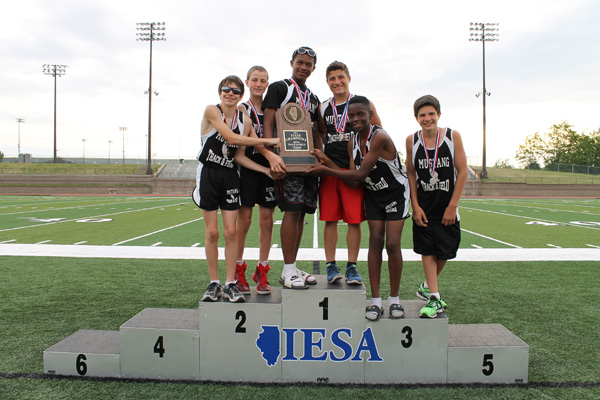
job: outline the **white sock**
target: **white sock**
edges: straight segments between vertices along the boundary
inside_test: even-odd
[[[429,288],[427,283],[428,282],[424,281],[423,286],[426,290],[427,289]]]
[[[265,266],[269,265],[269,261],[268,260],[266,261],[261,261],[260,264],[261,265],[264,267],[267,267]]]
[[[389,306],[393,304],[399,304],[399,296],[395,297],[390,297],[392,296],[388,297],[388,306]]]
[[[220,280],[211,280],[211,284],[214,283],[220,284]]]
[[[437,292],[433,293],[430,293],[430,296],[435,296],[438,300],[441,299],[440,294]]]
[[[237,282],[233,281],[226,281],[225,283],[225,287],[226,286],[230,284],[234,284]]]
[[[244,261],[242,260],[238,260],[237,263],[237,265],[241,265],[240,266],[244,264]]]
[[[296,262],[289,264],[284,264],[283,270],[282,272],[282,276],[290,277],[294,275],[297,275],[296,268]]]
[[[381,296],[377,298],[372,298],[371,301],[371,305],[375,305],[381,308],[382,304]]]

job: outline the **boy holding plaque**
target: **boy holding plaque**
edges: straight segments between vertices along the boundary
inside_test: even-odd
[[[312,214],[316,211],[318,188],[318,178],[300,175],[289,175],[284,178],[276,181],[279,208],[284,214],[280,230],[282,251],[284,259],[284,266],[280,281],[285,287],[293,289],[304,289],[308,288],[307,284],[316,284],[316,279],[306,272],[296,269],[296,259],[304,227],[304,218],[306,213]],[[264,112],[264,137],[269,138],[278,136],[275,129],[276,111],[291,103],[296,104],[304,110],[309,112],[313,133],[319,118],[318,108],[320,103],[318,98],[306,85],[306,81],[315,69],[317,54],[309,47],[303,46],[293,51],[291,62],[292,72],[292,77],[270,84],[262,104]],[[315,142],[313,147],[322,148],[319,134],[313,135]],[[297,115],[288,115],[289,119],[296,119]],[[294,107],[287,107],[292,112],[297,113]]]
[[[192,194],[194,202],[201,208],[205,225],[205,248],[207,265],[211,281],[201,301],[216,301],[222,296],[232,302],[245,302],[244,296],[237,288],[235,282],[235,266],[237,249],[236,222],[240,206],[239,191],[240,184],[238,171],[236,162],[244,166],[270,175],[270,169],[247,159],[242,152],[237,151],[234,163],[234,155],[238,146],[247,146],[260,145],[279,146],[279,139],[259,139],[253,133],[252,124],[248,122],[243,112],[236,108],[244,92],[243,82],[236,76],[228,76],[220,82],[218,89],[220,104],[207,106],[201,122],[201,137],[202,147],[197,157],[200,162],[197,174],[197,184]],[[222,287],[218,278],[218,252],[217,243],[219,235],[218,220],[218,208],[221,209],[225,242],[226,276],[225,287]],[[270,162],[277,163],[277,155],[267,151]]]
[[[360,247],[361,237],[361,223],[365,220],[363,184],[355,187],[341,179],[330,175],[325,175],[320,178],[319,195],[319,206],[320,220],[325,222],[323,237],[326,262],[327,281],[332,284],[342,279],[340,270],[335,260],[338,237],[338,221],[343,220],[347,225],[346,241],[348,252],[347,264],[344,276],[348,284],[362,284],[362,278],[357,271],[356,264]],[[325,155],[329,158],[339,167],[346,170],[350,168],[350,157],[348,153],[348,144],[352,134],[352,129],[347,118],[349,102],[352,96],[349,90],[349,85],[351,78],[348,68],[344,63],[335,60],[326,68],[326,79],[333,96],[321,104],[320,109],[321,118],[319,122],[321,126],[321,132]],[[372,124],[381,126],[381,122],[374,107],[371,103],[373,113]]]
[[[422,318],[434,318],[448,307],[441,297],[438,288],[438,277],[448,260],[456,257],[461,237],[458,208],[459,201],[467,179],[467,162],[460,134],[453,129],[437,127],[441,111],[439,102],[435,97],[428,95],[416,100],[414,104],[414,115],[422,129],[406,138],[407,162],[407,170],[411,191],[411,197],[413,212],[413,235],[414,251],[421,255],[425,278],[416,295],[428,303],[419,311]]]
[[[348,120],[356,133],[348,144],[348,151],[350,158],[350,170],[343,170],[321,152],[315,150],[315,154],[319,159],[322,165],[310,166],[307,172],[311,174],[328,174],[358,184],[363,181],[365,189],[364,203],[370,234],[369,239],[368,262],[369,277],[371,289],[371,305],[366,308],[365,318],[374,322],[379,319],[383,313],[382,302],[380,295],[380,277],[384,244],[388,255],[388,265],[390,280],[390,293],[388,304],[390,318],[396,319],[404,317],[404,309],[399,303],[399,289],[403,263],[401,251],[401,235],[405,219],[409,217],[409,187],[406,175],[402,170],[398,154],[391,138],[381,127],[371,124],[373,115],[370,101],[364,96],[354,96],[349,101]]]

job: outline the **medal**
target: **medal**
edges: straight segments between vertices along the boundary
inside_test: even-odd
[[[422,130],[421,133],[421,140],[423,144],[426,156],[428,168],[431,177],[430,180],[430,184],[433,185],[439,181],[438,173],[436,171],[436,165],[438,153],[439,145],[439,139],[441,128],[438,128],[438,131],[436,137],[434,156],[432,160],[429,159],[428,151],[424,135]]]
[[[310,89],[307,88],[305,93],[303,95],[303,93],[300,89],[299,85],[297,84],[293,78],[290,78],[291,82],[294,84],[297,94],[299,98],[301,107],[306,110],[309,110],[310,102]]]
[[[248,103],[250,106],[256,117],[257,123],[259,130],[259,138],[261,138],[263,137],[262,128],[262,124],[261,126],[259,115],[252,101],[249,98]]]
[[[432,186],[439,182],[439,179],[438,174],[439,173],[435,172],[432,177],[431,177],[429,182]]]
[[[348,97],[345,104],[344,110],[341,116],[338,116],[337,110],[337,106],[334,98],[332,98],[332,107],[336,132],[340,133],[344,133],[347,122],[348,103],[352,95],[349,93]]]

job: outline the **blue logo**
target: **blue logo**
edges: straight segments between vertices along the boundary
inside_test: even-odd
[[[256,344],[268,366],[275,366],[280,358],[284,361],[325,361],[330,360],[336,362],[361,362],[365,360],[369,362],[384,362],[379,354],[374,336],[370,327],[363,331],[358,345],[354,349],[348,341],[352,336],[352,331],[348,328],[338,328],[332,332],[329,338],[335,349],[328,351],[323,351],[323,340],[328,337],[326,328],[281,328],[277,326],[262,326],[257,338]],[[294,353],[295,341],[298,335],[303,343],[301,355]],[[282,331],[285,336],[285,349],[282,349],[281,342]],[[286,350],[282,357],[281,350]]]

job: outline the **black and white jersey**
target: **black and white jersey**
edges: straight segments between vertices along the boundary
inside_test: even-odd
[[[264,115],[261,113],[262,109],[260,108],[256,108],[251,106],[250,101],[240,104],[245,108],[246,112],[250,117],[253,127],[257,137],[262,138],[264,134],[262,134],[264,126]],[[268,162],[264,156],[255,150],[254,146],[247,146],[246,150],[245,155],[252,160],[264,166],[269,166]]]
[[[347,169],[349,168],[350,160],[348,153],[348,143],[352,136],[352,129],[350,123],[348,123],[346,110],[347,102],[335,105],[338,120],[336,120],[333,110],[334,99],[330,98],[320,105],[320,113],[325,123],[326,128],[325,153],[338,167]],[[338,133],[338,129],[342,131]]]
[[[406,174],[402,169],[401,162],[396,151],[396,156],[393,160],[389,160],[379,157],[376,163],[364,182],[366,190],[374,191],[403,189],[408,187],[408,183]],[[360,168],[362,161],[370,149],[372,139],[376,131],[383,128],[376,125],[372,125],[366,144],[366,152],[362,155],[360,141],[360,135],[356,134],[353,137],[353,157],[356,169]]]
[[[205,135],[201,135],[201,140],[202,146],[198,154],[197,159],[205,166],[217,168],[221,168],[232,169],[236,167],[234,160],[235,152],[238,146],[230,145],[220,133],[214,127]],[[240,110],[236,110],[235,119],[235,123],[232,129],[234,133],[243,135],[244,131],[244,118],[245,114]],[[225,117],[219,104],[217,106],[221,112],[223,122],[225,122]]]
[[[285,79],[273,83],[269,85],[267,92],[263,100],[262,107],[263,110],[267,108],[279,109],[291,102],[292,102],[302,105],[295,86],[290,79]],[[320,102],[317,96],[309,89],[303,85],[298,85],[302,96],[304,96],[309,92],[309,105],[308,109],[313,123],[319,119],[319,115],[318,110]]]
[[[439,128],[438,138],[437,155],[435,147],[425,149],[421,131],[413,133],[412,160],[416,172],[417,188],[417,196],[419,204],[429,219],[442,219],[444,212],[451,200],[454,190],[457,175],[454,164],[454,153],[453,130],[449,128]],[[457,220],[461,219],[457,210]]]

